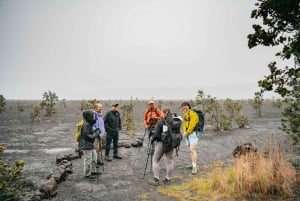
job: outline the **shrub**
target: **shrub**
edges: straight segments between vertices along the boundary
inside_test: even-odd
[[[3,95],[0,95],[0,113],[5,109],[6,101],[6,100]]]
[[[45,107],[46,111],[46,116],[50,116],[55,113],[55,109],[54,107],[56,103],[57,100],[58,102],[58,97],[55,92],[51,92],[50,89],[48,92],[44,92],[43,96],[43,100],[40,104],[41,108],[44,109]]]
[[[12,166],[9,165],[2,160],[3,147],[1,145],[0,148],[0,200],[13,200],[15,201],[20,200],[21,194],[21,190],[14,186],[14,184],[19,176],[24,165],[25,164],[23,160],[19,160],[15,161],[14,165]]]

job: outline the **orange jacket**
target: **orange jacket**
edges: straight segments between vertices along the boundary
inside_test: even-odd
[[[155,127],[157,121],[162,118],[162,113],[159,108],[154,107],[156,108],[153,109],[147,108],[144,113],[144,126],[148,128],[148,127],[153,128]]]

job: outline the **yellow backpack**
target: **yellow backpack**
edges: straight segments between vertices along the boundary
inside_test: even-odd
[[[75,138],[77,142],[79,142],[81,138],[83,123],[84,125],[84,120],[82,120],[76,123],[75,132],[74,131],[75,135]]]

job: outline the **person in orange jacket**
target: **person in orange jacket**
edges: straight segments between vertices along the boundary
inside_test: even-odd
[[[147,128],[149,140],[152,137],[155,131],[155,127],[158,120],[162,119],[162,113],[160,109],[156,107],[155,103],[151,98],[148,102],[148,106],[144,113],[144,125],[146,130]]]

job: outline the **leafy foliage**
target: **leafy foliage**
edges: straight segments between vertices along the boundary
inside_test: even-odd
[[[248,43],[249,49],[259,45],[268,46],[279,46],[283,48],[276,55],[283,59],[289,59],[293,58],[295,65],[293,66],[287,66],[283,68],[276,67],[276,62],[272,62],[269,64],[270,74],[258,82],[260,88],[262,88],[262,92],[267,91],[274,91],[282,96],[286,98],[286,102],[290,105],[286,109],[290,112],[282,112],[285,117],[282,122],[284,130],[290,135],[294,137],[295,142],[299,142],[298,140],[300,136],[299,126],[300,112],[300,61],[300,0],[258,0],[255,5],[257,8],[252,11],[251,17],[256,19],[261,18],[263,23],[262,25],[255,24],[253,25],[254,33],[248,35]]]
[[[261,113],[263,102],[263,93],[261,92],[255,92],[254,100],[252,104],[253,108],[258,112],[258,116],[261,117]]]
[[[56,101],[58,101],[58,97],[55,92],[51,92],[50,89],[48,92],[44,92],[43,96],[43,100],[40,104],[41,108],[44,109],[45,107],[46,111],[46,116],[50,116],[55,113],[55,109],[54,106],[56,105]]]
[[[81,111],[85,110],[94,109],[94,106],[98,103],[100,102],[95,99],[94,99],[92,100],[84,101],[86,100],[81,101],[80,105],[80,109]]]
[[[128,104],[122,105],[120,109],[121,109],[122,113],[122,119],[123,127],[125,127],[129,132],[132,137],[136,134],[134,133],[135,125],[133,110],[133,105],[132,100],[130,104]]]
[[[20,200],[20,190],[15,187],[14,184],[17,178],[20,174],[22,169],[23,169],[25,162],[22,160],[16,160],[13,166],[11,166],[6,163],[2,160],[2,155],[4,148],[5,147],[0,146],[0,200]]]
[[[3,95],[0,95],[0,114],[4,109],[6,104],[6,100]]]
[[[33,122],[34,122],[36,118],[40,113],[40,107],[38,106],[31,106],[30,114],[30,118],[32,121]]]

